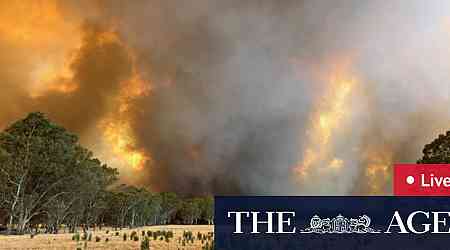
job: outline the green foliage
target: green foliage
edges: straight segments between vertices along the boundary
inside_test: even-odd
[[[72,237],[73,242],[74,241],[77,241],[77,243],[80,239],[80,235],[77,231]]]
[[[170,216],[177,211],[178,207],[179,207],[181,202],[180,200],[175,193],[168,192],[164,192],[160,194],[161,200],[162,219],[163,224],[168,224],[170,220]]]
[[[183,238],[188,241],[190,241],[194,239],[192,231],[184,231],[183,234]]]
[[[188,199],[182,199],[174,193],[167,192],[161,193],[153,193],[145,189],[124,185],[113,185],[117,180],[118,173],[116,169],[110,168],[95,158],[92,152],[79,144],[78,137],[57,124],[52,123],[43,113],[30,113],[27,117],[14,123],[0,134],[0,209],[8,214],[12,220],[11,225],[17,225],[19,233],[28,228],[31,221],[53,226],[57,229],[59,225],[66,224],[72,233],[81,226],[88,228],[100,223],[119,228],[128,227],[133,228],[156,224],[167,224],[171,222],[198,223],[212,222],[213,201],[212,197]],[[142,232],[142,237],[151,237],[155,240],[162,236],[166,239],[173,238],[173,233],[169,231],[157,232]],[[74,234],[73,241],[92,240],[92,235],[81,234]],[[124,242],[129,238],[124,233]],[[129,240],[134,240],[136,235],[132,235]],[[121,235],[116,231],[115,236]]]
[[[436,139],[429,144],[425,145],[423,151],[423,157],[417,163],[424,164],[446,164],[450,163],[450,130],[445,135],[443,134],[439,135]]]
[[[150,242],[148,237],[145,237],[143,241],[141,243],[140,249],[143,250],[149,250],[150,248]]]
[[[117,171],[109,168],[93,157],[91,152],[79,145],[77,136],[67,132],[64,128],[52,123],[41,113],[31,113],[26,118],[15,123],[0,134],[0,171],[0,180],[9,180],[6,182],[0,181],[0,196],[8,203],[16,205],[3,208],[15,219],[14,224],[21,225],[17,230],[22,231],[26,228],[26,224],[44,211],[48,214],[48,224],[60,223],[63,218],[69,219],[69,214],[74,216],[81,213],[77,209],[83,210],[88,219],[96,216],[95,211],[99,207],[92,207],[85,209],[92,200],[101,200],[100,193],[95,190],[103,190],[116,179]]]

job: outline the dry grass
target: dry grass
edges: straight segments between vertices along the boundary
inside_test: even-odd
[[[75,250],[79,247],[84,250],[85,249],[131,250],[140,249],[141,240],[143,239],[141,232],[150,230],[154,232],[160,230],[172,231],[175,237],[168,242],[159,240],[154,241],[151,237],[150,245],[152,250],[155,249],[176,250],[180,249],[187,250],[202,249],[201,241],[195,240],[194,244],[188,243],[184,246],[178,242],[182,236],[184,231],[192,231],[195,238],[198,232],[205,234],[213,231],[213,226],[191,226],[169,225],[167,226],[157,226],[138,228],[132,230],[126,229],[121,230],[118,237],[115,231],[109,229],[109,233],[106,234],[107,228],[100,231],[93,232],[92,241],[87,241],[87,248],[84,248],[85,241],[81,240],[78,242],[72,240],[73,234],[66,234],[50,235],[46,234],[38,235],[31,239],[30,235],[16,236],[0,236],[0,249],[3,250],[26,250],[61,250],[66,249]],[[140,239],[138,242],[129,239],[129,237],[132,231],[136,231]],[[127,241],[123,241],[123,233],[127,233],[128,237]],[[96,236],[101,238],[100,242],[95,241]],[[104,241],[108,238],[108,242]]]

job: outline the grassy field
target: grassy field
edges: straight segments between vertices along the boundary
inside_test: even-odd
[[[161,240],[155,240],[151,239],[150,243],[151,249],[155,249],[176,250],[181,249],[185,250],[202,249],[206,241],[202,243],[200,240],[195,239],[194,243],[185,243],[184,247],[182,240],[184,231],[191,231],[196,239],[198,233],[207,234],[213,231],[213,226],[193,226],[170,225],[166,226],[156,226],[137,228],[132,230],[126,229],[115,231],[107,228],[93,232],[91,241],[76,241],[72,240],[73,234],[62,234],[54,235],[44,234],[38,235],[31,239],[30,235],[16,236],[0,236],[0,250],[16,250],[20,249],[39,250],[58,250],[69,249],[73,250],[80,249],[104,249],[113,250],[140,249],[142,237],[142,231],[173,231],[174,237],[168,242]],[[139,241],[130,240],[124,241],[123,234],[126,233],[129,237],[132,231],[136,231],[139,237]],[[102,240],[96,242],[97,235]],[[119,236],[116,236],[116,232],[119,232]]]

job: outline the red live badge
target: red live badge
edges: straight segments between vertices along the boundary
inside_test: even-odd
[[[399,196],[450,196],[450,164],[396,164],[394,167],[394,195]]]

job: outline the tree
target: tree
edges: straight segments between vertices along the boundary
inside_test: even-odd
[[[450,163],[450,131],[449,131],[444,135],[442,134],[438,136],[438,138],[433,141],[429,144],[425,145],[424,149],[423,150],[423,156],[420,160],[416,161],[421,164],[441,164]]]
[[[201,211],[201,218],[206,221],[209,225],[213,224],[214,216],[214,198],[210,196],[208,196],[201,199],[200,207]]]
[[[0,134],[0,211],[8,216],[8,231],[16,230],[19,234],[30,230],[32,224],[46,224],[48,232],[57,233],[61,224],[68,224],[72,233],[82,226],[84,231],[99,224],[105,224],[118,227],[134,227],[155,224],[166,224],[176,221],[189,224],[206,223],[212,223],[213,217],[213,202],[212,197],[183,199],[171,192],[153,193],[144,188],[124,185],[117,185],[118,170],[110,168],[94,157],[93,153],[79,144],[78,137],[50,121],[41,113],[30,113],[25,119],[17,121]]]
[[[184,224],[196,224],[198,219],[200,219],[201,213],[201,209],[200,205],[201,203],[201,199],[195,198],[193,199],[188,199],[182,202],[182,204],[179,209],[178,213],[179,215],[182,219]]]
[[[43,206],[51,202],[56,198],[64,193],[58,190],[58,186],[62,186],[66,176],[64,174],[71,166],[66,164],[68,152],[74,150],[73,145],[77,140],[75,136],[68,133],[63,129],[51,123],[40,113],[32,113],[28,117],[21,121],[17,122],[0,135],[0,146],[6,154],[6,158],[4,158],[0,167],[3,178],[7,180],[6,189],[10,191],[4,195],[4,202],[10,205],[6,207],[8,208],[10,216],[9,223],[11,226],[16,218],[17,230],[22,233],[27,223],[35,216],[40,213]]]
[[[162,224],[169,224],[170,220],[170,217],[176,212],[180,205],[180,201],[175,193],[167,192],[162,192],[164,193],[160,193],[161,201],[161,208],[162,212],[161,214]]]
[[[80,187],[90,188],[89,193],[95,192],[95,187],[103,188],[115,179],[117,172],[103,165],[97,160],[92,158],[92,153],[78,144],[78,138],[61,127],[51,122],[41,113],[31,113],[26,118],[15,123],[0,134],[0,180],[2,180],[1,203],[9,215],[9,229],[11,230],[13,225],[17,225],[16,229],[19,233],[23,233],[31,220],[38,215],[46,214],[60,223],[61,219],[67,217],[67,211],[74,201],[68,201],[67,197]],[[59,206],[60,210],[52,214],[49,209]],[[90,177],[81,178],[82,172]],[[90,200],[96,200],[99,196],[95,196]]]

